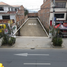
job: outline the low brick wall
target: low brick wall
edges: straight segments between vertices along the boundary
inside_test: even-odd
[[[30,13],[29,12],[28,17],[38,17],[38,13]]]
[[[27,14],[24,18],[24,22],[27,18],[28,20],[28,16]]]
[[[50,1],[52,0],[46,0],[41,6],[41,8],[38,12],[38,16],[43,25],[49,33],[49,24],[50,12]]]

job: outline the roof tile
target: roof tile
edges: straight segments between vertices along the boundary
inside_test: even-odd
[[[7,3],[1,2],[0,1],[0,5],[9,5]]]

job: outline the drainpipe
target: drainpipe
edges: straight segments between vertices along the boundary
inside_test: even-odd
[[[54,19],[55,15],[54,17],[55,13],[55,0],[53,0],[53,16],[52,21],[52,25],[55,26],[55,22]]]
[[[53,13],[52,22],[52,26],[56,26],[55,25],[54,16],[55,18],[54,14],[55,16],[55,0],[52,0],[53,4],[52,9],[53,7]],[[52,39],[53,38],[55,34],[54,35],[54,30],[51,35]],[[53,30],[53,27],[52,28],[51,30]]]

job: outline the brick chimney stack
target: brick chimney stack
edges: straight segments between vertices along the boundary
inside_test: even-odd
[[[43,0],[43,3],[47,1],[45,0]]]
[[[20,9],[21,10],[25,9],[24,8],[21,4]]]

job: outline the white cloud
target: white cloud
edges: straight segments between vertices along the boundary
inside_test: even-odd
[[[40,8],[40,7],[43,2],[43,0],[0,0],[2,1],[9,4],[14,5],[23,5],[25,8],[34,10],[35,9]]]

